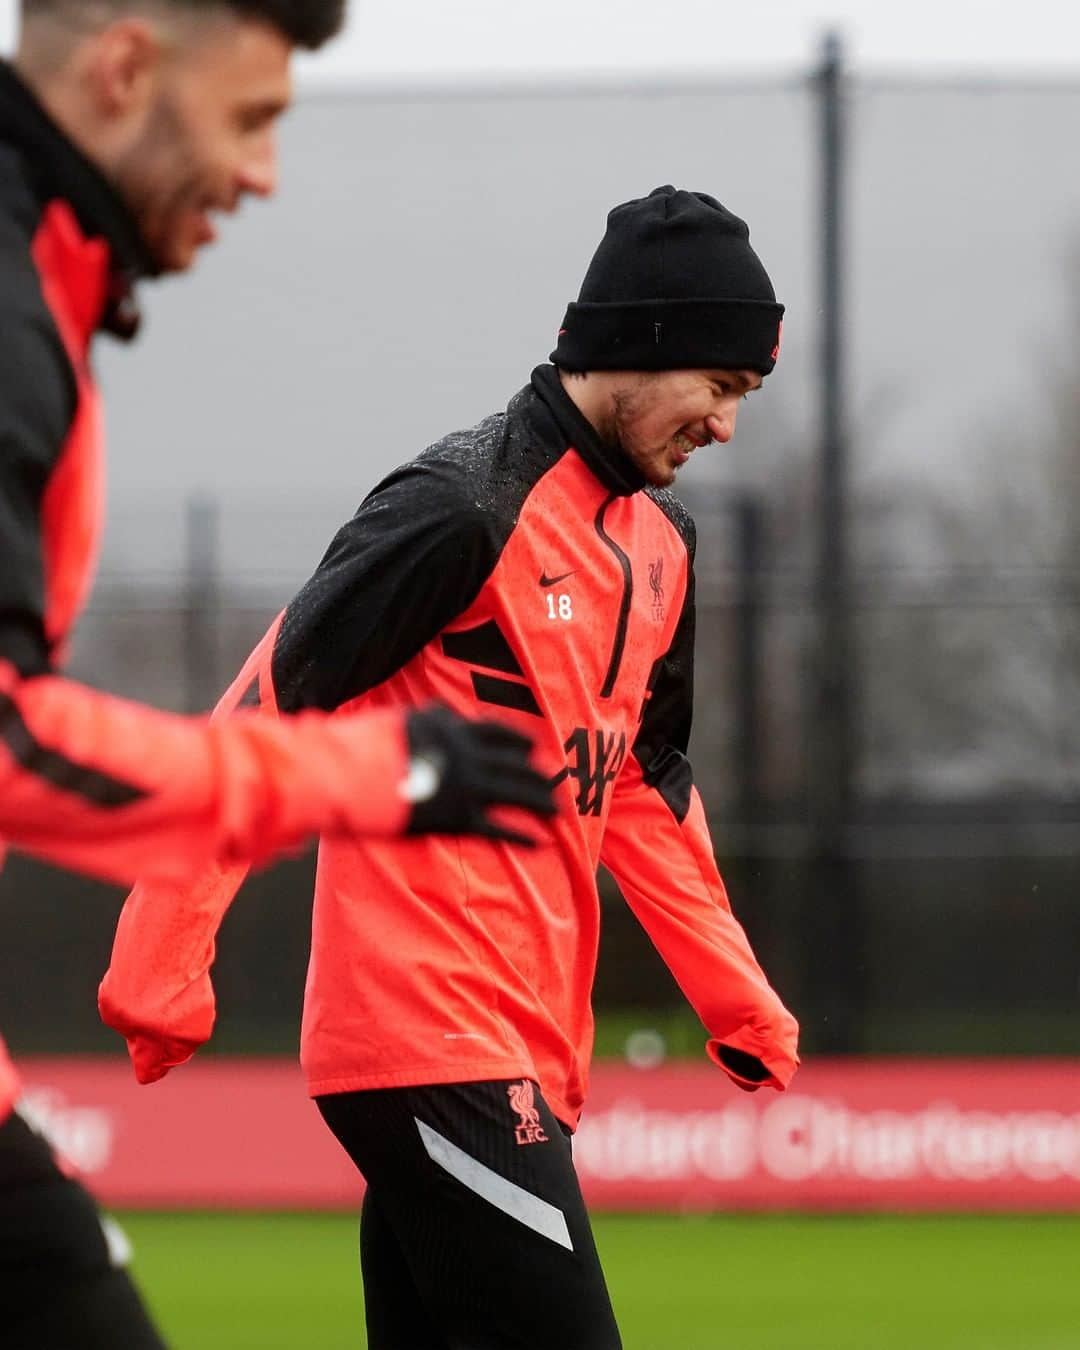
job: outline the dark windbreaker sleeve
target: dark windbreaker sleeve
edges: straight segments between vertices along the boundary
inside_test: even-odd
[[[395,472],[374,490],[351,520],[338,533],[315,573],[286,609],[274,648],[272,674],[278,710],[289,713],[304,708],[334,709],[366,692],[399,670],[475,599],[498,558],[489,515],[472,500],[460,466],[423,458]]]
[[[56,332],[43,316],[25,312],[16,295],[5,305],[7,286],[0,287],[0,302],[7,311],[0,314],[0,545],[0,656],[24,675],[40,674],[48,668],[49,658],[45,634],[45,583],[40,531],[41,505],[52,470],[60,456],[75,410],[76,394],[73,374]]]
[[[694,583],[691,569],[683,609],[673,642],[654,673],[653,687],[633,749],[617,781],[600,860],[611,871],[627,901],[710,1034],[709,1056],[744,1089],[763,1085],[785,1088],[797,1066],[797,1024],[768,983],[732,910],[716,864],[706,818],[686,754],[692,719],[694,625]]]

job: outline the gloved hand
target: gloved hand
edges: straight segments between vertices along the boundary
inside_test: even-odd
[[[550,782],[527,763],[533,744],[530,739],[495,721],[470,722],[438,705],[409,714],[406,720],[411,770],[402,791],[413,806],[406,834],[464,834],[484,837],[531,847],[537,842],[533,837],[501,825],[491,817],[490,809],[502,806],[519,808],[546,819],[555,813]]]

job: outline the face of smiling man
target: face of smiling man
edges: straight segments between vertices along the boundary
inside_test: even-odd
[[[186,3],[181,0],[47,0],[27,9],[15,68],[59,127],[111,183],[130,211],[155,272],[183,272],[216,236],[215,217],[234,211],[245,196],[271,196],[277,185],[276,123],[292,100],[290,61],[297,39],[313,47],[341,20],[340,5],[328,0],[307,11],[305,25],[289,27],[263,16],[257,4],[233,7],[226,2]],[[266,15],[278,13],[268,2]]]
[[[783,312],[765,268],[750,245],[749,226],[714,197],[664,184],[644,196],[621,203],[608,212],[606,229],[587,269],[577,299],[567,305],[552,356],[565,392],[608,445],[626,455],[648,484],[668,487],[693,453],[713,441],[728,442],[735,432],[739,399],[759,387],[778,359]]]
[[[754,370],[715,370],[642,372],[594,372],[581,379],[564,379],[564,387],[607,442],[621,448],[650,485],[669,486],[694,451],[714,442],[727,443],[734,435],[739,401],[762,384],[762,376]]]
[[[162,50],[154,74],[154,90],[139,134],[116,160],[112,175],[161,271],[186,271],[198,250],[216,239],[215,214],[233,212],[246,195],[270,196],[277,183],[276,122],[291,100],[289,66],[291,47],[287,39],[270,25],[225,17],[208,24],[177,50]]]

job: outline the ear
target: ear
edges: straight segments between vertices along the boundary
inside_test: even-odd
[[[151,23],[143,19],[132,17],[110,24],[93,38],[87,64],[91,84],[100,112],[111,119],[140,113],[152,99],[165,49],[161,39]]]

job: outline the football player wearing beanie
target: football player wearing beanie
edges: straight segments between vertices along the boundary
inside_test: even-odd
[[[607,231],[586,274],[577,302],[570,303],[552,356],[569,397],[608,443],[618,446],[651,485],[668,486],[693,452],[714,440],[725,442],[734,434],[738,400],[761,385],[779,355],[783,311],[764,268],[751,247],[747,225],[710,196],[664,186],[609,213]]]
[[[617,207],[552,354],[502,411],[437,443],[382,481],[337,535],[319,569],[263,640],[226,698],[226,707],[256,682],[268,711],[411,706],[436,696],[462,713],[492,712],[536,741],[559,805],[549,843],[525,854],[497,840],[322,841],[302,1035],[302,1059],[310,1095],[367,1182],[361,1222],[361,1255],[370,1350],[460,1346],[615,1350],[621,1343],[572,1161],[570,1141],[585,1103],[592,1041],[591,995],[599,933],[598,864],[604,863],[704,1024],[707,1056],[741,1090],[785,1090],[797,1066],[797,1024],[767,980],[727,899],[687,755],[693,680],[693,522],[667,487],[690,455],[733,436],[739,398],[759,386],[777,360],[782,311],[743,222],[707,195],[665,188]],[[140,1079],[152,1082],[192,1053],[213,1027],[213,935],[245,875],[241,866],[212,872],[187,889],[139,884],[125,906],[100,1000],[104,1020],[125,1034]]]

